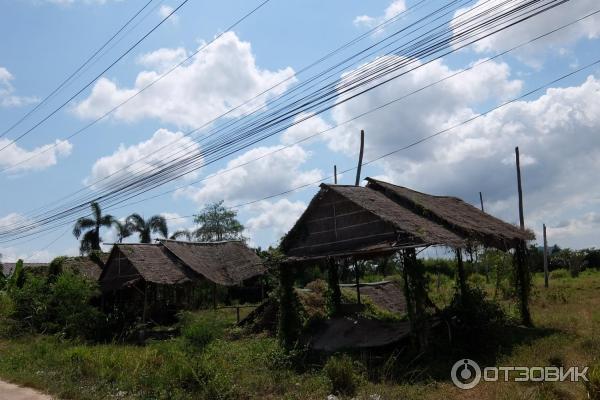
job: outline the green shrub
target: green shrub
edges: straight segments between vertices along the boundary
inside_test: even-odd
[[[358,387],[362,379],[362,375],[359,371],[358,365],[346,354],[331,357],[324,366],[324,371],[331,383],[331,388],[333,392],[342,395],[347,395],[351,396],[355,394]]]
[[[57,275],[55,282],[50,282],[45,278],[31,274],[27,274],[21,287],[14,284],[8,292],[14,306],[11,317],[15,319],[33,331],[62,334],[68,337],[94,337],[98,331],[98,326],[103,321],[102,314],[91,304],[91,300],[98,294],[97,285],[83,278],[68,271]]]
[[[189,345],[196,349],[201,351],[215,339],[224,335],[225,327],[225,322],[217,319],[216,313],[200,316],[188,312],[180,314],[181,326],[181,335]]]
[[[466,348],[476,350],[485,350],[487,347],[494,346],[495,339],[499,339],[503,335],[502,328],[506,326],[508,321],[507,317],[500,305],[493,301],[488,300],[484,291],[478,288],[467,287],[467,291],[464,299],[458,291],[452,300],[451,304],[444,310],[445,318],[450,321],[456,321],[457,325],[457,331],[454,336],[456,341],[461,344]]]
[[[472,286],[480,288],[484,288],[486,285],[486,278],[483,274],[477,273],[473,273],[468,277],[468,281]]]
[[[562,269],[557,269],[553,271],[551,271],[550,276],[551,279],[563,279],[569,277],[570,275],[569,271],[566,269],[564,269],[560,268]]]
[[[600,365],[597,365],[590,368],[588,372],[588,382],[586,382],[586,385],[588,393],[588,398],[591,400],[600,400]]]

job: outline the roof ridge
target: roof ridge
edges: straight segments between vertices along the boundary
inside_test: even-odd
[[[397,185],[392,183],[381,180],[379,180],[374,178],[367,177],[365,180],[379,184],[383,183],[392,186],[403,189],[408,190],[415,193],[420,194],[431,197],[451,199],[455,199],[464,202],[464,200],[460,199],[461,198],[455,196],[441,195],[435,195],[428,193],[423,192],[404,186]]]

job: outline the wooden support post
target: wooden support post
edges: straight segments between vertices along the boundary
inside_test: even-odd
[[[457,275],[459,286],[461,293],[461,299],[464,300],[467,298],[467,290],[466,277],[462,255],[462,251],[459,247],[455,251],[456,254],[458,274]]]
[[[532,324],[529,308],[529,298],[531,279],[527,264],[527,250],[525,240],[520,240],[516,248],[515,256],[515,260],[517,271],[517,284],[519,292],[520,310],[522,323],[527,326],[531,326]],[[520,161],[519,148],[515,146],[515,151],[517,175],[518,196],[519,208],[519,215],[520,227],[523,231],[525,228],[524,220],[523,199],[522,184],[520,166]]]
[[[548,254],[547,237],[546,226],[547,225],[543,224],[543,244],[544,248],[543,249],[544,253],[543,254],[544,276],[544,284],[545,288],[549,288],[549,279],[548,258]]]
[[[330,315],[335,316],[340,314],[341,308],[341,291],[339,285],[339,278],[338,267],[337,263],[333,257],[328,260],[328,286],[329,290],[328,301],[329,311]]]
[[[334,165],[334,184],[338,185],[337,172],[337,167],[338,166]]]
[[[147,314],[147,284],[148,286],[147,282],[144,286],[144,300],[142,318],[142,322],[144,323],[146,322]]]
[[[360,137],[360,146],[359,157],[356,176],[355,186],[359,186],[361,173],[362,164],[364,149],[364,130],[361,130]]]
[[[240,307],[238,306],[236,308],[236,312],[237,322],[239,325],[240,319]]]
[[[281,346],[287,350],[291,349],[295,346],[301,327],[301,322],[298,313],[298,306],[299,302],[294,291],[294,284],[295,278],[294,270],[290,265],[279,264],[279,309],[278,336]]]
[[[357,296],[357,302],[360,306],[361,302],[360,285],[359,274],[360,276],[359,266],[357,262],[355,260],[355,266],[354,270],[355,274],[356,292]]]
[[[481,209],[482,212],[485,212],[484,207],[483,198],[482,196],[482,192],[479,192],[480,201]]]
[[[217,308],[217,284],[213,282],[212,293],[213,309],[216,310]]]
[[[424,350],[428,345],[428,337],[429,329],[427,317],[425,310],[426,296],[426,292],[424,272],[417,260],[415,248],[411,249],[405,249],[403,252],[403,269],[405,284],[405,295],[407,302],[408,316],[411,323],[411,330],[418,343],[419,349]]]

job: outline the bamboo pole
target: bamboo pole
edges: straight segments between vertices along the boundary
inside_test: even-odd
[[[548,254],[547,237],[546,226],[547,225],[543,224],[543,242],[544,250],[543,254],[544,276],[544,284],[545,288],[549,288],[549,280],[548,259]]]
[[[334,184],[338,185],[337,172],[337,167],[338,166],[334,165]]]
[[[519,290],[521,319],[523,324],[530,327],[532,325],[531,316],[529,310],[529,304],[530,278],[526,260],[526,245],[525,240],[520,240],[517,246],[515,255]],[[516,164],[517,174],[518,197],[519,207],[519,217],[520,227],[523,231],[525,228],[524,220],[523,201],[522,182],[521,177],[519,148],[515,147]]]
[[[356,176],[355,186],[359,186],[361,173],[364,149],[364,130],[361,130],[360,137],[360,146],[359,157]]]
[[[481,209],[482,212],[485,212],[483,200],[482,194],[481,190],[479,193]]]

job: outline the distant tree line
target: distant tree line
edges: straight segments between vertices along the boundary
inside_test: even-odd
[[[208,204],[199,214],[194,216],[194,222],[199,226],[195,229],[191,230],[182,229],[175,232],[170,236],[166,218],[161,215],[154,215],[147,219],[135,212],[122,220],[108,214],[103,214],[100,206],[96,201],[90,204],[91,212],[89,216],[79,218],[73,228],[73,234],[80,242],[80,254],[90,254],[96,251],[101,251],[102,238],[100,234],[102,228],[108,229],[112,227],[116,230],[118,244],[130,236],[137,234],[140,243],[151,243],[153,233],[163,238],[169,238],[175,240],[185,239],[189,241],[193,240],[207,242],[230,240],[245,240],[243,233],[244,227],[237,219],[237,212],[229,209],[223,205],[223,201]]]

